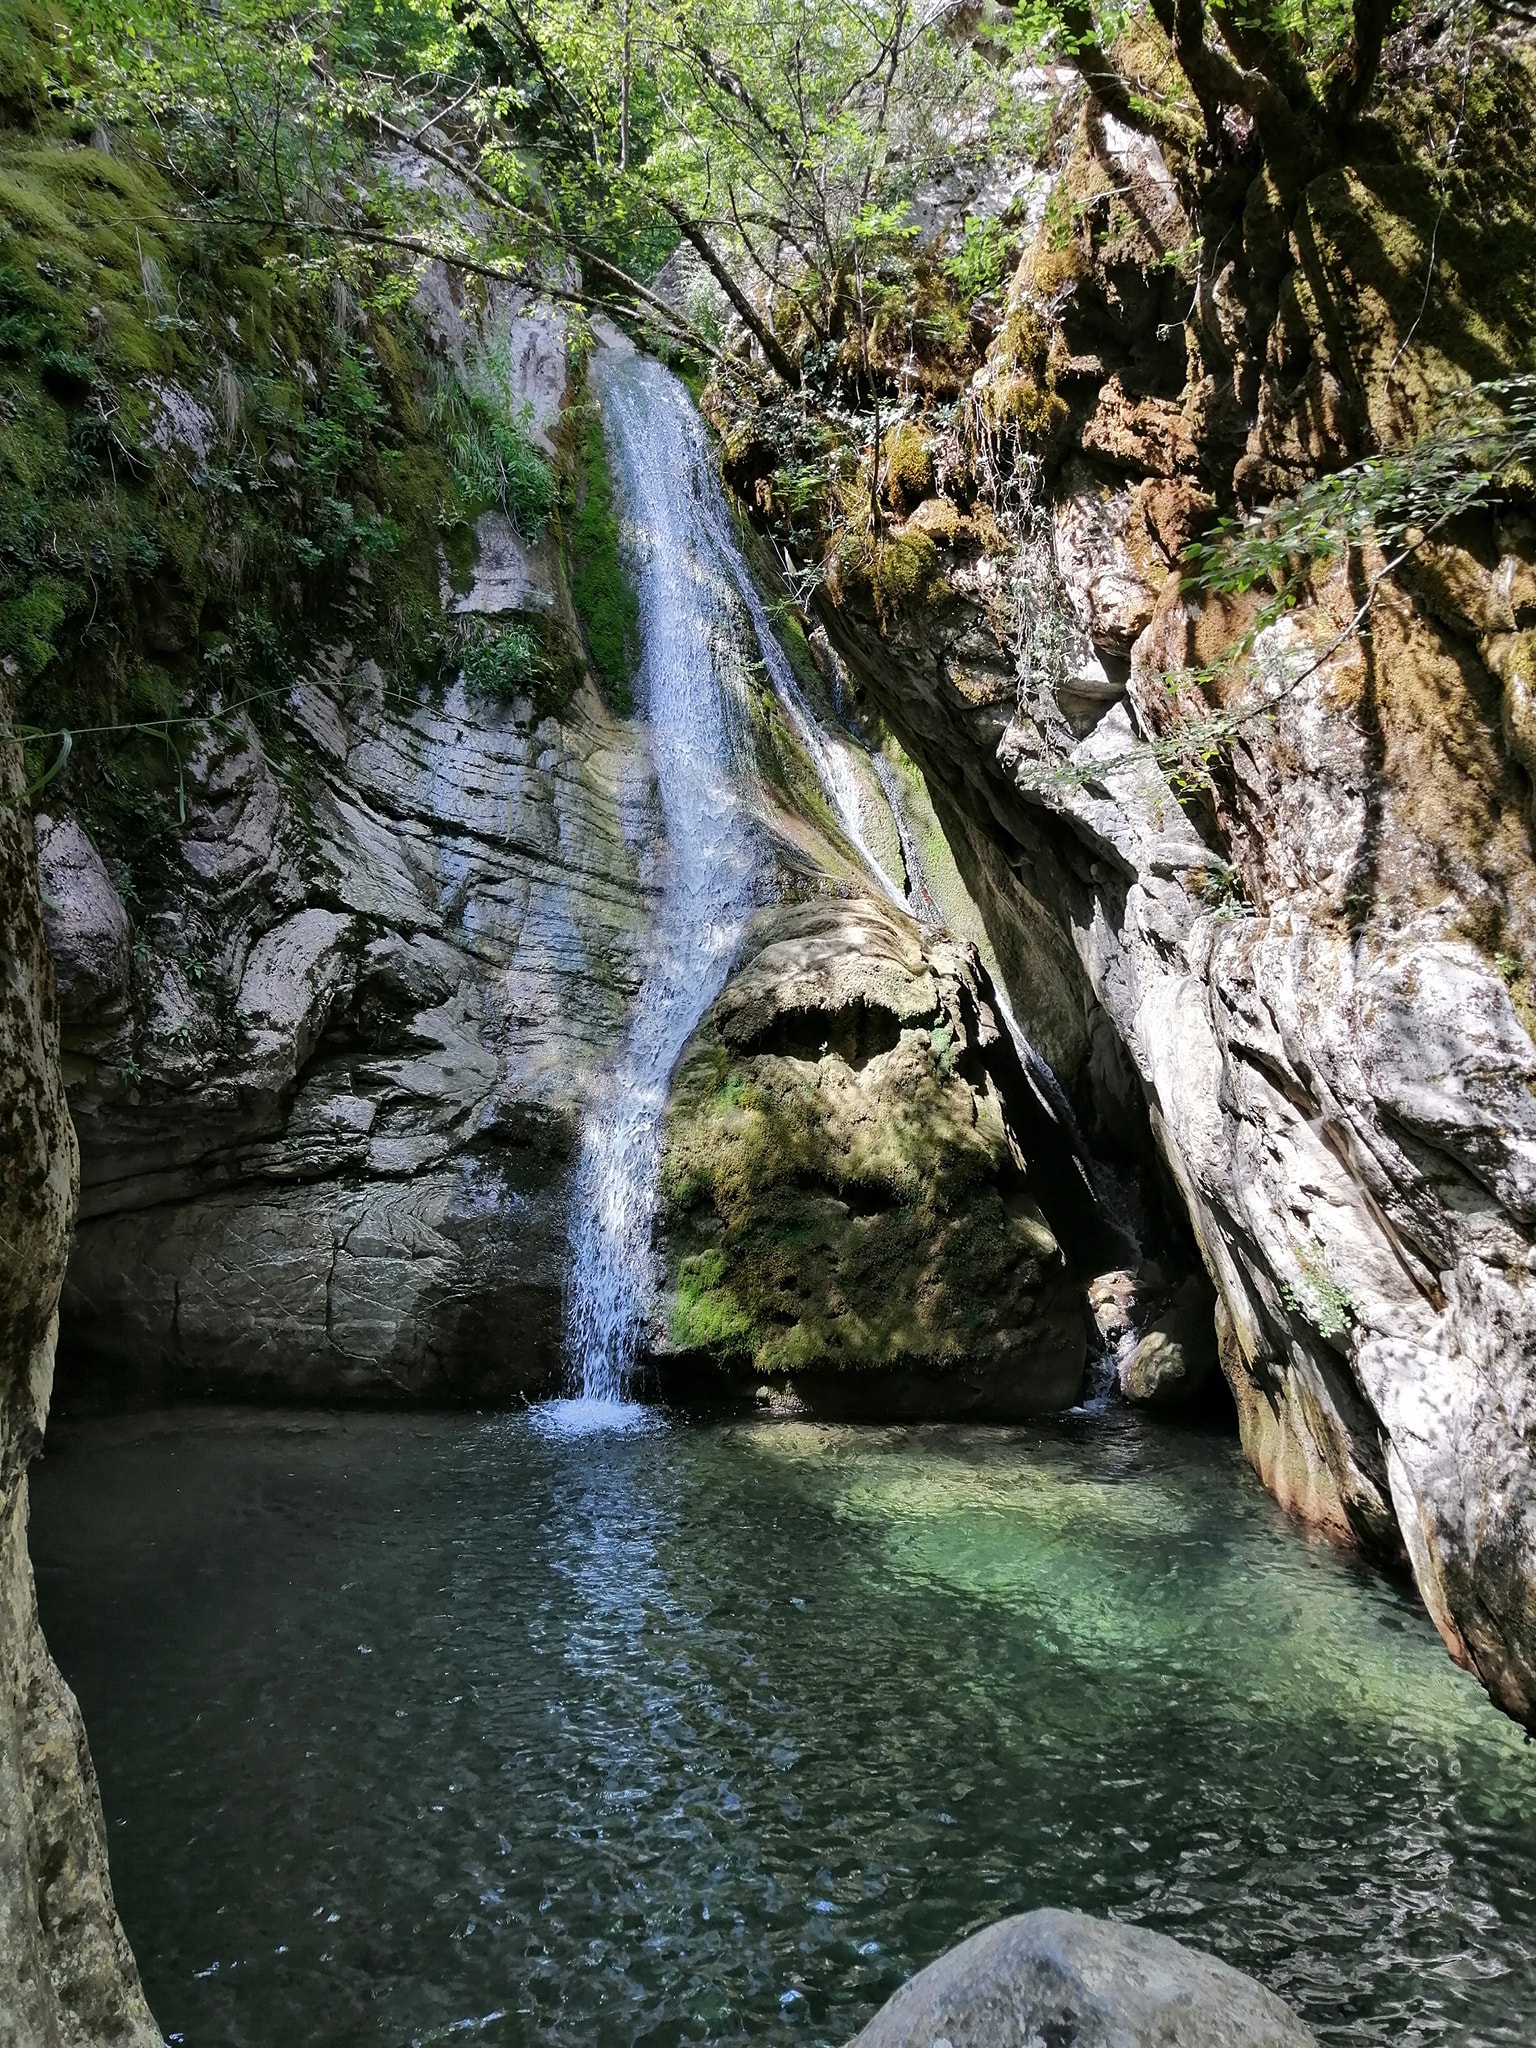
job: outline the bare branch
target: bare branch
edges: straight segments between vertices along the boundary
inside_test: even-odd
[[[405,131],[380,113],[369,111],[363,117],[392,139],[443,166],[486,204],[509,215],[547,241],[605,275],[670,322],[683,326],[706,353],[714,353],[707,341],[674,308],[605,257],[570,238],[557,224],[516,205],[480,174],[449,151]]]
[[[653,200],[671,219],[702,260],[761,349],[771,368],[781,381],[792,388],[798,386],[800,379],[797,368],[699,224],[665,193],[652,192]]]

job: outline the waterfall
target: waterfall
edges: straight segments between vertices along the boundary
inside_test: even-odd
[[[637,702],[646,719],[665,830],[663,881],[643,974],[623,1046],[583,1131],[571,1212],[565,1343],[576,1400],[548,1404],[544,1412],[561,1430],[639,1423],[645,1414],[625,1399],[654,1305],[653,1228],[657,1203],[662,1123],[673,1069],[684,1046],[724,984],[751,912],[764,849],[757,821],[757,781],[744,715],[741,613],[750,623],[770,684],[807,754],[845,835],[881,892],[928,927],[941,923],[894,769],[852,732],[829,729],[801,688],[739,549],[703,423],[679,380],[649,358],[607,347],[595,359],[594,370],[637,587],[641,641]],[[1090,1187],[1092,1166],[1059,1088],[1015,1019],[998,978],[998,1008],[1043,1114],[1067,1132],[1077,1170]],[[854,757],[862,755],[892,818],[905,870],[903,883],[892,877],[868,842],[864,804],[867,784]]]
[[[825,727],[808,701],[774,632],[733,536],[723,498],[716,498],[719,520],[716,545],[752,625],[767,673],[775,694],[807,752],[830,805],[847,838],[882,891],[904,910],[909,909],[906,893],[888,873],[868,842],[864,826],[863,789],[849,741]]]
[[[671,1073],[683,1047],[725,981],[751,909],[761,847],[749,800],[754,787],[744,723],[731,595],[740,588],[727,514],[702,423],[680,382],[652,360],[609,348],[596,358],[595,372],[639,598],[641,653],[636,699],[647,721],[667,847],[662,890],[630,1026],[606,1089],[588,1118],[577,1169],[570,1230],[572,1258],[567,1290],[567,1352],[583,1409],[623,1402],[653,1305],[652,1233],[657,1200],[661,1125]]]

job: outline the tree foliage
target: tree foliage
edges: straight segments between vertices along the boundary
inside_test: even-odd
[[[92,119],[151,130],[196,214],[271,224],[320,249],[340,249],[365,278],[369,252],[441,256],[581,302],[616,305],[707,356],[715,341],[647,284],[672,247],[686,241],[776,372],[792,382],[797,370],[764,303],[781,296],[824,338],[864,236],[944,163],[972,108],[998,101],[993,76],[969,39],[946,36],[935,0],[616,0],[353,0],[228,0],[194,10],[172,0],[70,0],[55,83]]]

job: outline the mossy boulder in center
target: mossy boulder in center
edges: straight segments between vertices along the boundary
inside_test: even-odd
[[[663,1164],[665,1283],[656,1355],[664,1384],[790,1395],[818,1411],[1013,1416],[1070,1405],[1081,1391],[1085,1346],[1081,1295],[1047,1215],[1050,1183],[1071,1173],[1069,1157],[1025,1157],[1024,1073],[993,1012],[990,987],[973,952],[871,901],[821,900],[760,912],[733,976],[685,1051],[672,1085]]]

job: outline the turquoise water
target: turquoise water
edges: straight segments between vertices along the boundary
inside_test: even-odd
[[[1451,1664],[1410,1598],[1297,1535],[1253,1482],[1230,1442],[1115,1415],[1018,1430],[673,1424],[626,1435],[556,1436],[527,1418],[178,1413],[61,1431],[35,1478],[34,1544],[45,1627],[84,1707],[101,1778],[119,1901],[160,2024],[193,2048],[316,2048],[477,2040],[490,2044],[842,2043],[909,1972],[992,1918],[1048,1902],[1130,1917],[1208,1947],[1293,2000],[1329,2045],[1530,2043],[1536,2027],[1536,1755]]]

